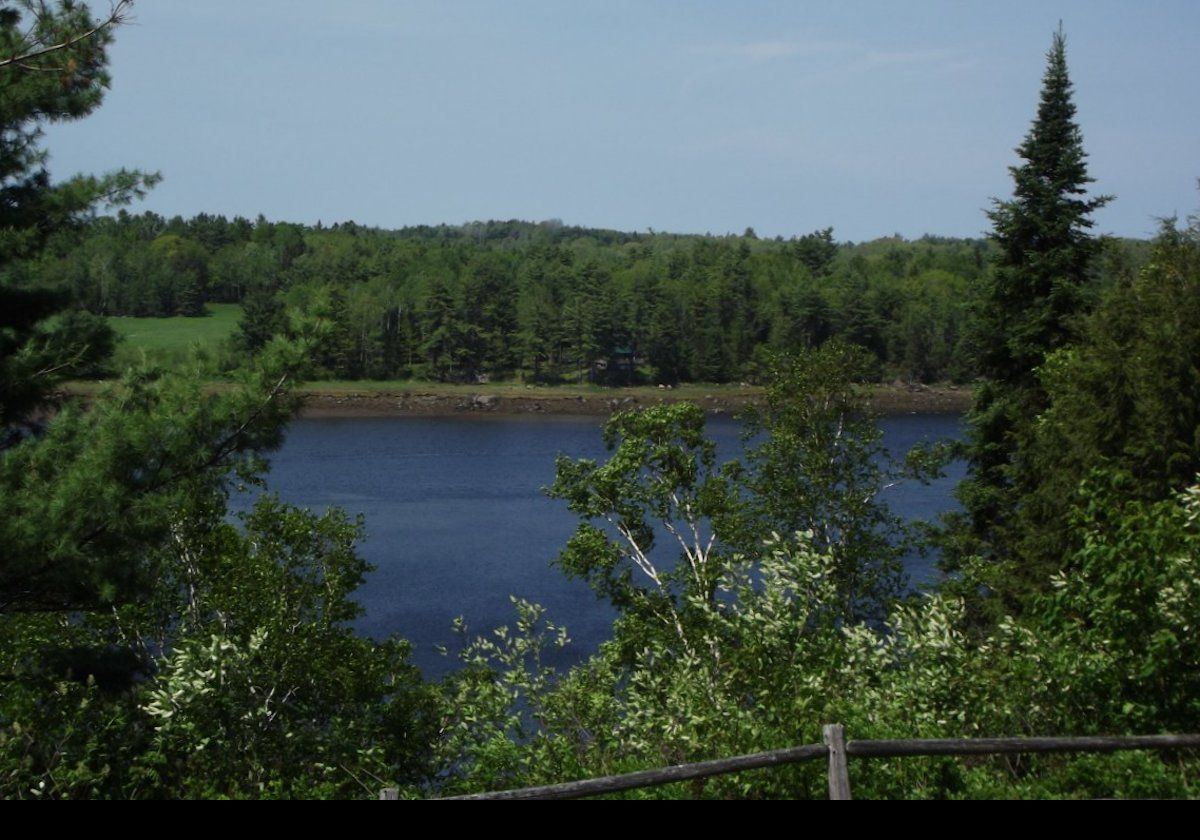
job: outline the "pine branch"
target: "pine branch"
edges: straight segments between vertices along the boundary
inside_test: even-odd
[[[12,65],[20,66],[25,69],[42,69],[29,66],[25,63],[55,52],[70,48],[91,38],[108,28],[120,25],[128,21],[128,13],[132,5],[133,0],[118,0],[115,6],[111,7],[109,16],[95,25],[91,29],[69,38],[64,41],[10,57],[6,59],[0,59],[0,68]],[[24,41],[30,40],[28,33]]]

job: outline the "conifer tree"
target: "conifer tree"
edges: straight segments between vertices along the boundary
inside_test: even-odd
[[[113,337],[98,321],[75,335],[66,335],[51,317],[69,306],[69,293],[60,289],[33,288],[15,281],[11,275],[14,263],[36,257],[51,236],[73,228],[89,218],[98,203],[118,204],[137,196],[157,180],[157,176],[123,170],[101,177],[81,176],[52,184],[47,167],[47,154],[40,144],[45,125],[83,118],[99,106],[108,83],[106,48],[111,39],[111,29],[121,23],[130,3],[118,2],[105,20],[93,21],[86,7],[76,3],[48,4],[25,0],[0,7],[0,449],[16,438],[10,432],[44,404],[58,380],[90,368],[111,348]]]
[[[977,368],[981,381],[969,420],[970,475],[958,491],[968,516],[959,550],[981,553],[992,559],[1009,559],[1009,528],[1024,485],[1033,479],[1023,461],[1023,446],[1035,417],[1046,408],[1046,392],[1039,382],[1038,370],[1050,353],[1072,342],[1089,299],[1089,266],[1100,244],[1090,234],[1091,214],[1109,200],[1107,196],[1087,197],[1089,176],[1066,63],[1064,37],[1060,27],[1048,53],[1037,117],[1017,152],[1023,162],[1010,168],[1015,185],[1012,199],[996,202],[989,214],[999,255],[980,295],[974,340]]]

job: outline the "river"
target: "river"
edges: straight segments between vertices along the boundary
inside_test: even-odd
[[[378,639],[395,633],[413,642],[415,663],[430,677],[454,668],[455,660],[435,652],[435,645],[457,646],[452,620],[462,615],[473,634],[515,621],[510,594],[543,604],[550,619],[568,626],[573,642],[559,662],[565,665],[591,653],[607,637],[614,613],[606,603],[599,602],[583,582],[568,580],[549,564],[574,530],[576,521],[562,502],[546,498],[540,489],[553,482],[555,456],[560,452],[574,457],[605,458],[598,417],[468,417],[307,418],[293,422],[284,446],[273,457],[268,486],[286,502],[320,511],[332,504],[365,516],[367,534],[360,553],[376,567],[357,594],[366,614],[355,624],[358,631]],[[906,518],[930,518],[953,506],[952,491],[963,470],[955,464],[945,478],[929,486],[905,483],[884,491],[895,513]],[[961,436],[960,416],[948,414],[886,416],[882,422],[885,446],[900,453],[919,440]],[[735,457],[740,450],[737,422],[721,416],[710,419],[708,429],[721,458]],[[914,586],[936,581],[937,572],[930,561],[912,557],[907,569]],[[234,509],[249,504],[245,498],[233,500]]]

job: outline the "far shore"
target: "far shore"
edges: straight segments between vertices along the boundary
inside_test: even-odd
[[[725,384],[720,385],[686,384],[672,388],[651,386],[608,388],[583,385],[537,386],[511,382],[470,385],[419,382],[318,381],[301,384],[296,390],[301,399],[300,417],[311,418],[338,418],[408,416],[521,416],[606,417],[618,411],[687,401],[695,403],[711,414],[736,414],[762,398],[763,388],[751,385]],[[912,414],[965,413],[972,405],[971,386],[943,384],[927,385],[896,382],[868,387],[868,405],[881,415]],[[113,383],[93,380],[68,382],[62,387],[62,395],[89,400]],[[227,386],[212,383],[216,391]]]
[[[303,387],[300,417],[313,418],[406,416],[515,415],[606,416],[620,410],[685,401],[695,402],[711,414],[735,414],[761,397],[762,389],[749,386],[686,386],[677,390],[646,387],[581,391],[506,385],[490,389],[485,385],[423,391],[419,386],[397,391],[366,389],[356,391],[351,383],[342,383],[335,389],[324,389],[321,382]],[[971,389],[965,386],[892,384],[872,387],[868,404],[880,414],[963,413],[971,407]]]

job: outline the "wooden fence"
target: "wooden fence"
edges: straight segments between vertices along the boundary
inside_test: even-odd
[[[1031,753],[1108,752],[1127,750],[1160,750],[1200,748],[1200,734],[1097,737],[1054,737],[896,740],[846,740],[842,724],[828,724],[823,727],[824,743],[804,745],[746,755],[551,785],[460,796],[449,799],[488,800],[533,799],[571,799],[802,762],[821,759],[827,760],[830,799],[851,800],[848,758],[876,758],[920,756],[957,756]],[[380,799],[398,799],[398,789],[386,788],[381,791]]]

